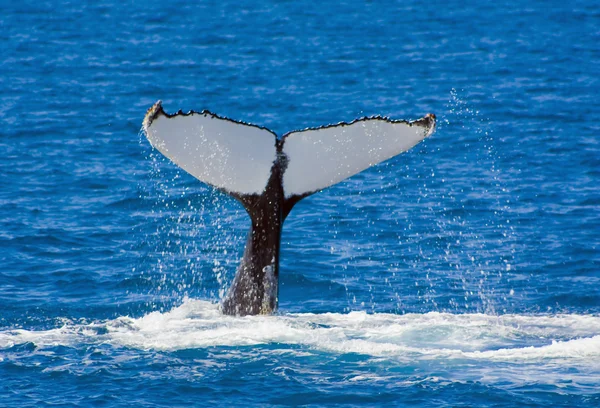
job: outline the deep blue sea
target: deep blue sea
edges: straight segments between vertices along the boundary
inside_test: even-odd
[[[600,9],[595,1],[308,2],[164,1],[51,2],[23,0],[0,1],[0,407],[368,406],[483,407],[600,407]],[[231,317],[221,315],[216,304],[232,279],[242,255],[250,219],[236,200],[198,182],[153,150],[140,130],[146,110],[160,98],[167,112],[208,109],[220,115],[268,127],[278,133],[375,115],[414,120],[432,111],[439,118],[437,132],[415,148],[300,202],[285,223],[282,239],[279,310],[275,316]]]

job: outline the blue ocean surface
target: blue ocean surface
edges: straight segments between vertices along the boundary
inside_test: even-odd
[[[597,1],[419,2],[236,2],[1,1],[0,18],[0,407],[366,406],[483,407],[600,406],[600,12]],[[160,99],[166,112],[209,109],[223,116],[268,127],[278,134],[377,114],[410,121],[432,111],[438,118],[437,132],[415,148],[300,202],[286,221],[282,237],[279,310],[274,316],[231,317],[220,314],[217,303],[229,286],[242,255],[250,219],[237,201],[195,180],[152,148],[140,130],[146,110]]]

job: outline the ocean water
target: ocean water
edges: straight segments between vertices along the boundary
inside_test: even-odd
[[[45,2],[0,2],[0,407],[237,406],[600,406],[600,12],[595,1],[502,2],[273,2]],[[431,111],[439,119],[436,133],[412,150],[300,202],[285,223],[282,239],[279,310],[275,316],[227,317],[216,308],[241,259],[249,218],[235,200],[201,184],[153,151],[140,130],[145,111],[160,98],[166,111],[209,109],[221,115],[269,127],[279,133],[372,115],[414,120]]]

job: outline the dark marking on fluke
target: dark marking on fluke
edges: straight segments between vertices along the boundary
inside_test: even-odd
[[[299,131],[289,132],[279,139],[276,134],[267,128],[219,116],[207,110],[199,112],[191,111],[185,113],[180,110],[174,114],[165,113],[159,100],[147,111],[142,127],[147,133],[152,123],[161,115],[170,118],[178,116],[188,116],[196,114],[266,130],[275,136],[276,157],[272,166],[269,179],[262,194],[243,194],[216,187],[220,190],[236,198],[245,208],[251,219],[251,227],[247,237],[243,258],[232,283],[221,303],[221,309],[224,314],[241,316],[273,313],[278,308],[278,293],[280,242],[283,223],[294,206],[302,199],[316,192],[311,191],[298,195],[285,196],[283,178],[289,159],[283,150],[287,137]],[[377,116],[360,118],[348,123],[343,122],[333,125],[304,129],[303,131],[319,130],[339,126],[349,126],[358,122],[373,120],[380,120],[389,123],[405,123],[411,127],[416,125],[424,128],[428,136],[435,129],[435,115],[429,114],[417,121],[393,120],[385,117]]]

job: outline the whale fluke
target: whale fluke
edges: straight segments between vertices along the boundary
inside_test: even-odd
[[[242,261],[230,288],[221,303],[223,313],[233,315],[268,314],[277,310],[278,294],[279,255],[281,228],[294,205],[303,198],[337,183],[372,166],[389,159],[411,148],[434,132],[436,123],[435,115],[429,114],[416,121],[393,120],[382,117],[365,117],[351,122],[290,132],[278,139],[276,134],[266,128],[221,117],[208,111],[167,114],[158,100],[148,111],[143,122],[143,130],[151,145],[184,170],[199,180],[231,195],[241,202],[251,218],[252,223]]]
[[[268,129],[220,117],[208,111],[183,113],[179,112],[173,115],[167,114],[162,108],[160,100],[149,109],[143,124],[144,131],[152,146],[184,170],[201,181],[230,193],[249,194],[261,194],[264,190],[271,173],[271,168],[276,158],[276,135]]]
[[[391,120],[381,117],[362,118],[349,123],[343,123],[317,128],[291,132],[283,136],[283,150],[289,161],[283,180],[285,197],[310,194],[338,183],[372,166],[408,150],[433,133],[435,126],[435,116],[429,115],[415,122]]]

